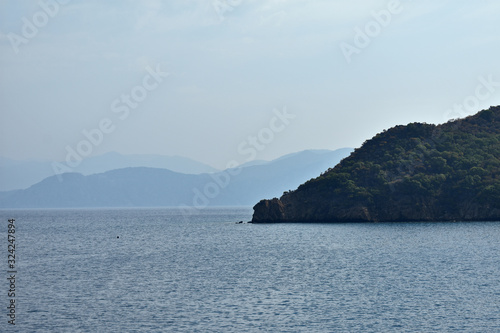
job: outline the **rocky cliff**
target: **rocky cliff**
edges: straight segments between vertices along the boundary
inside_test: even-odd
[[[365,222],[390,221],[500,221],[500,107],[493,107],[466,118],[439,125],[415,123],[404,126],[397,126],[376,135],[333,168],[328,170],[320,176],[307,182],[294,191],[286,193],[279,199],[263,200],[254,207],[253,223],[266,222]]]

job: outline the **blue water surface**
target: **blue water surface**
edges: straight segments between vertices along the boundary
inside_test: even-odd
[[[4,260],[2,271],[7,275],[7,219],[16,218],[17,281],[15,329],[7,324],[8,281],[3,278],[0,331],[38,332],[389,332],[500,332],[500,222],[448,223],[297,224],[235,224],[236,220],[251,220],[252,209],[246,208],[216,208],[200,210],[187,214],[180,209],[108,209],[0,211],[4,227],[0,231]]]

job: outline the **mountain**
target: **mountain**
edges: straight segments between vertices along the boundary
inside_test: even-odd
[[[77,167],[72,169],[72,172],[79,173],[86,175],[101,173],[116,169],[131,167],[138,167],[161,168],[181,173],[192,174],[197,174],[214,172],[219,171],[207,165],[188,158],[177,156],[149,155],[123,155],[115,152],[111,152],[99,156],[91,157],[84,159]],[[7,191],[26,188],[46,178],[55,174],[51,161],[17,161],[0,157],[0,191]]]
[[[40,181],[49,176],[55,174],[49,161],[18,161],[0,157],[0,191],[7,191],[26,188]]]
[[[221,199],[230,200],[223,195],[229,195],[236,193],[242,205],[252,205],[262,197],[269,197],[278,196],[289,190],[296,188],[302,183],[318,175],[329,166],[335,165],[352,152],[352,148],[344,148],[333,151],[323,150],[308,150],[283,156],[270,162],[263,164],[250,166],[242,168],[241,173],[237,176],[233,177],[225,192],[221,195]],[[223,202],[218,203],[222,206]]]
[[[329,165],[334,165],[350,153],[353,149],[340,149],[335,151],[306,151],[288,155],[271,162],[213,173],[196,175],[179,173],[164,169],[139,167],[114,170],[85,176],[77,173],[70,173],[49,177],[27,189],[5,192],[0,192],[0,208],[54,208],[77,207],[147,207],[170,206],[191,206],[191,207],[244,205],[249,206],[264,196],[275,196],[295,187],[307,180],[316,176]]]
[[[186,157],[176,156],[152,155],[122,155],[115,152],[111,152],[95,157],[86,159],[73,171],[85,175],[100,173],[116,169],[136,167],[161,168],[180,173],[189,174],[199,174],[219,171],[213,167]]]
[[[263,200],[254,206],[253,222],[366,222],[389,221],[500,221],[500,107],[492,107],[473,116],[439,125],[415,123],[404,126],[397,126],[375,136],[332,169],[298,187],[295,191],[286,193],[279,199]]]
[[[185,188],[194,187],[199,181],[210,180],[207,176],[180,174],[165,169],[143,168],[125,168],[104,173],[85,176],[75,173],[66,173],[59,177],[53,176],[45,179],[41,182],[25,190],[14,191],[9,195],[0,198],[0,208],[57,208],[80,207],[111,207],[118,206],[122,207],[137,206],[160,206],[171,203],[175,205],[189,199],[189,193]]]

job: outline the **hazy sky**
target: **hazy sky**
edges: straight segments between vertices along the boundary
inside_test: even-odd
[[[150,0],[146,1],[116,0],[56,1],[0,0],[0,156],[19,159],[65,160],[68,149],[83,155],[98,155],[109,151],[187,156],[223,169],[230,160],[269,159],[304,149],[335,149],[343,147],[357,147],[383,129],[415,121],[439,123],[500,103],[500,4],[498,0],[454,1],[302,0]],[[448,112],[455,105],[465,111]]]

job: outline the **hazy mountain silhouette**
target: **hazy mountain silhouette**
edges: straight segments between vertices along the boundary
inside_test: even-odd
[[[210,166],[185,157],[175,156],[151,155],[123,155],[115,152],[111,152],[99,156],[91,157],[84,159],[72,172],[88,175],[105,172],[116,169],[131,167],[145,167],[166,169],[180,173],[193,174],[197,174],[214,172],[218,170]],[[24,189],[42,180],[55,174],[51,161],[17,161],[0,157],[0,191],[6,191],[18,189]]]
[[[347,148],[334,151],[306,151],[288,155],[273,161],[237,169],[231,169],[210,174],[206,173],[197,175],[179,173],[170,170],[144,167],[119,169],[85,176],[81,174],[71,173],[49,177],[27,189],[0,193],[0,208],[53,208],[76,207],[148,207],[185,205],[198,207],[211,206],[251,205],[264,196],[275,196],[294,188],[305,181],[320,174],[325,169],[336,164],[351,153],[352,149]]]

